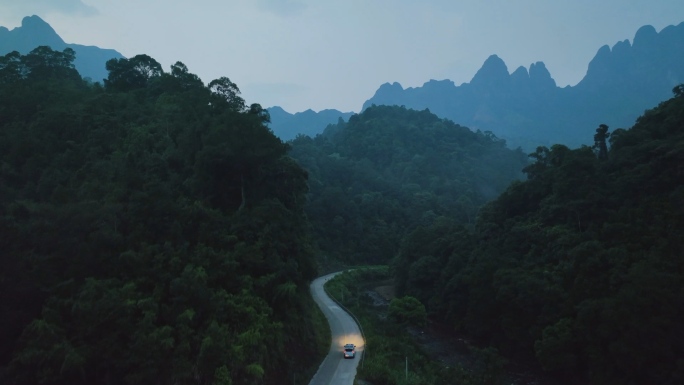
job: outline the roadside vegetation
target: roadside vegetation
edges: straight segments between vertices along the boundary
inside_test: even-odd
[[[416,342],[409,332],[407,328],[419,329],[426,321],[425,315],[413,306],[417,300],[411,297],[395,299],[389,309],[375,307],[367,292],[380,282],[385,282],[392,277],[388,266],[373,266],[375,267],[358,268],[340,274],[326,283],[325,288],[327,292],[357,317],[361,324],[366,340],[362,361],[358,367],[357,381],[378,385],[426,385],[447,383],[465,385],[501,385],[504,378],[504,360],[497,354],[495,349],[472,349],[473,362],[468,369],[460,365],[448,366],[431,358]],[[401,309],[392,311],[392,306]]]

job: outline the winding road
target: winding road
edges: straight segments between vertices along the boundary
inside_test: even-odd
[[[308,385],[353,385],[358,365],[362,356],[365,344],[358,326],[352,317],[328,296],[323,288],[324,283],[339,273],[333,273],[316,279],[311,283],[310,288],[313,298],[326,317],[330,326],[332,339],[331,347],[329,353]],[[356,344],[356,357],[352,359],[343,359],[343,345],[349,343]]]

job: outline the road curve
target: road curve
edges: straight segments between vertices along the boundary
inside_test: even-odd
[[[358,326],[352,317],[337,305],[325,292],[323,288],[323,283],[340,273],[333,273],[316,279],[311,283],[310,288],[313,298],[326,317],[330,326],[332,339],[331,347],[329,353],[308,385],[353,385],[357,369],[365,344]],[[343,359],[343,344],[352,343],[356,345],[356,359]]]

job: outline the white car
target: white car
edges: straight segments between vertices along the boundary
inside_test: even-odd
[[[350,358],[354,358],[355,356],[355,345],[353,344],[347,344],[345,345],[344,346],[344,357],[345,359]]]

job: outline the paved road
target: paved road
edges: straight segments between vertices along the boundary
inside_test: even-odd
[[[353,385],[358,363],[363,353],[364,342],[357,324],[352,317],[337,305],[333,300],[328,297],[323,288],[323,283],[339,273],[334,273],[315,279],[310,286],[312,296],[325,315],[330,325],[332,340],[330,351],[309,384],[310,385]],[[356,345],[356,359],[343,359],[343,344],[352,343]]]

